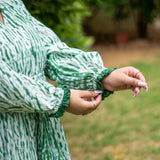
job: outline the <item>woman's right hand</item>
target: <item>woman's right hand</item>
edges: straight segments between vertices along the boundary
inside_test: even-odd
[[[71,89],[70,92],[71,92],[69,105],[70,106],[66,107],[66,111],[72,113],[72,114],[81,115],[85,115],[92,112],[93,111],[98,107],[101,102],[102,98],[102,97],[103,96],[98,94],[103,92],[101,91],[89,91],[77,90]]]

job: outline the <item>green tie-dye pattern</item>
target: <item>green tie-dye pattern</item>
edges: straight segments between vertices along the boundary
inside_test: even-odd
[[[97,52],[84,52],[78,49],[70,48],[65,44],[61,42],[54,32],[38,21],[29,14],[21,0],[0,0],[0,7],[4,20],[4,24],[0,23],[0,160],[69,160],[70,158],[69,152],[62,126],[59,117],[62,116],[66,106],[68,105],[70,97],[70,93],[69,89],[98,90],[96,89],[102,90],[102,86],[100,80],[106,75],[108,74],[113,70],[104,68],[101,58]],[[51,79],[56,81],[62,86],[55,87],[47,82],[45,75]],[[108,96],[110,93],[105,91],[104,95]]]

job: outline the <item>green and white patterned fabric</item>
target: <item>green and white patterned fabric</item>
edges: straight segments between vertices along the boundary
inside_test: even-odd
[[[70,89],[97,90],[103,90],[103,96],[103,97],[107,96],[111,93],[102,89],[102,85],[100,81],[105,75],[109,74],[112,70],[104,67],[101,58],[97,52],[85,52],[78,49],[70,48],[57,37],[54,32],[38,21],[29,14],[21,0],[0,0],[0,9],[3,15],[4,23],[0,23],[0,160],[69,160],[70,156],[63,129],[59,117],[62,116],[66,106],[68,105],[70,97]],[[59,86],[55,87],[46,81],[46,76],[58,82]]]

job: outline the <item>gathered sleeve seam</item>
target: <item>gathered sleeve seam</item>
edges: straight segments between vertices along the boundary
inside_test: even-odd
[[[57,118],[63,116],[64,112],[66,111],[66,107],[68,107],[70,100],[70,93],[71,95],[70,90],[67,86],[63,85],[59,85],[58,88],[62,88],[64,91],[64,93],[61,103],[57,112],[53,114],[50,114],[50,117],[56,117]]]
[[[113,91],[110,91],[106,89],[103,89],[103,86],[101,80],[108,75],[113,71],[118,68],[116,67],[112,68],[113,69],[108,68],[104,69],[97,77],[96,79],[97,83],[97,86],[98,90],[102,90],[103,91],[102,94],[102,100],[105,100],[103,99],[114,93]]]

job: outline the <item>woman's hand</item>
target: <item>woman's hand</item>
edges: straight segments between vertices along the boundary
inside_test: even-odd
[[[101,91],[91,91],[75,90],[71,89],[70,91],[71,93],[69,105],[70,106],[66,107],[66,111],[77,115],[84,115],[89,113],[93,111],[97,108],[100,103],[102,99],[102,95],[100,95],[98,94],[103,92]]]
[[[148,91],[148,87],[144,77],[142,73],[137,69],[133,67],[125,67],[115,70],[109,74],[109,75],[102,79],[102,83],[105,90],[106,89],[112,91],[116,91],[120,90],[131,89],[133,90],[133,97],[137,96],[140,92],[140,88],[142,87]]]

